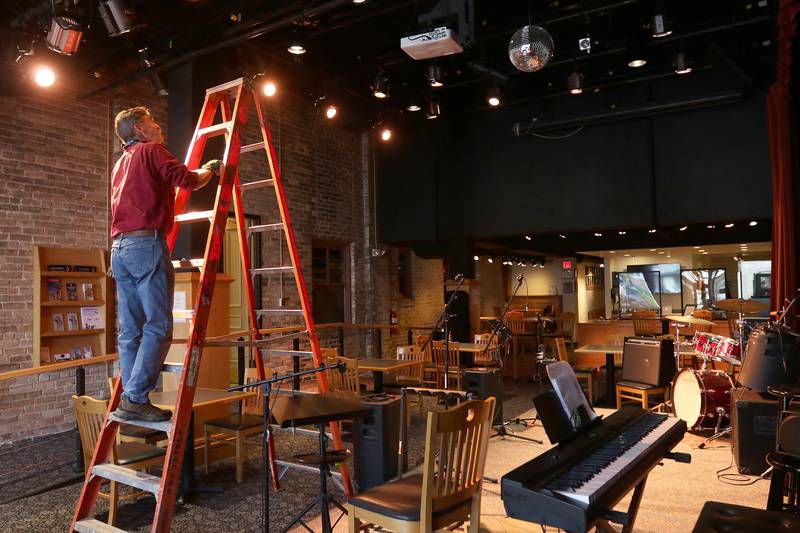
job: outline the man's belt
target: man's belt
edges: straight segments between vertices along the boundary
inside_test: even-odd
[[[149,237],[165,238],[164,233],[159,229],[144,229],[119,233],[114,240],[127,237]]]

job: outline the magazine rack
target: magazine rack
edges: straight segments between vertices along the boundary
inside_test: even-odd
[[[107,305],[109,290],[109,282],[107,276],[107,256],[105,250],[92,249],[42,247],[36,246],[33,255],[33,367],[70,359],[85,358],[107,353],[110,318]]]

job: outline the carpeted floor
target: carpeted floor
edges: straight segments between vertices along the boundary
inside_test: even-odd
[[[81,487],[74,469],[74,434],[70,432],[0,448],[0,531],[29,533],[67,531]],[[695,449],[702,436],[688,434],[675,451],[691,452],[692,464],[683,464],[668,460],[652,471],[647,484],[636,524],[636,532],[690,532],[705,500],[714,500],[761,508],[765,507],[769,481],[752,478],[718,479],[716,472],[729,466],[732,460],[728,440],[707,449]],[[260,450],[253,449],[247,464],[245,482],[238,485],[234,482],[234,465],[232,459],[213,464],[207,477],[199,469],[197,473],[201,486],[212,484],[222,489],[220,494],[196,494],[176,510],[172,532],[253,532],[261,530]],[[491,438],[485,475],[497,478],[549,448],[544,431],[538,423],[532,428],[518,427],[518,434],[544,440],[546,444],[538,445],[511,438]],[[270,492],[270,530],[280,531],[287,526],[292,516],[316,495],[318,475],[293,471],[283,479],[281,492]],[[116,526],[129,531],[144,532],[148,530],[155,501],[150,497],[120,506]],[[506,419],[533,414],[531,398],[536,393],[535,384],[507,383],[503,412]],[[505,515],[498,485],[484,484],[482,515],[484,522],[491,523]],[[409,439],[409,462],[413,466],[421,461],[423,451],[424,417],[414,409]],[[316,438],[279,434],[279,455],[286,456],[315,449]],[[98,518],[105,519],[107,508],[102,500],[98,505]],[[319,531],[318,510],[309,523],[313,530]],[[522,524],[531,531],[541,531],[541,527],[534,524]],[[30,496],[50,485],[57,485],[54,489]],[[341,492],[334,486],[330,493],[341,498]],[[335,530],[346,530],[343,520]],[[620,503],[620,510],[627,506],[627,499]],[[331,514],[335,520],[339,513],[335,509]],[[611,410],[598,409],[602,414]]]

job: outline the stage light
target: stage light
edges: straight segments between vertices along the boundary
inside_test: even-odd
[[[634,68],[638,68],[644,66],[647,62],[644,58],[637,56],[632,58],[628,61],[628,66]]]
[[[686,53],[681,51],[676,54],[673,66],[675,70],[675,73],[681,75],[690,73],[693,69],[689,66],[689,62]]]
[[[659,255],[666,253],[663,251],[659,251],[658,254],[661,254]]]
[[[486,260],[490,263],[493,263],[493,259],[491,257]]]
[[[277,87],[275,83],[272,81],[269,81],[265,82],[262,89],[265,96],[270,97],[275,95],[277,91]]]
[[[753,227],[757,225],[759,223],[756,221],[751,221],[750,223],[749,221],[749,226]]]
[[[426,66],[426,79],[431,88],[439,88],[444,85],[441,67],[437,63],[432,63]]]
[[[491,107],[495,107],[499,106],[501,102],[501,91],[499,86],[493,85],[495,86],[490,87],[487,94],[487,101]]]
[[[707,229],[715,229],[716,226],[712,224],[708,224],[710,225],[707,225]]]
[[[438,103],[435,99],[431,99],[427,102],[426,109],[426,119],[435,119],[439,117],[440,113],[440,108]]]
[[[604,268],[605,267],[604,263],[602,263],[598,266],[601,268]]]
[[[337,114],[337,107],[334,105],[328,105],[325,111],[325,117],[328,119],[333,119]]]
[[[693,249],[699,249],[702,247],[700,246],[693,246]]]
[[[702,255],[708,255],[709,253],[708,251],[704,251],[700,253],[702,253]]]
[[[73,55],[79,48],[83,32],[82,26],[76,17],[63,9],[62,5],[59,10],[55,12],[51,20],[51,25],[46,37],[46,43],[49,49],[60,54],[67,55]]]
[[[647,233],[653,234],[657,232],[657,230],[655,229],[651,229],[647,231],[649,232]]]
[[[528,235],[524,235],[526,236],[524,237],[527,241],[531,241],[532,239],[532,237]]]
[[[641,43],[635,38],[630,44],[630,49],[628,53],[628,66],[632,68],[639,68],[644,66],[647,62],[641,49]]]
[[[52,69],[46,66],[40,66],[36,68],[34,76],[35,82],[41,87],[49,87],[53,85],[55,81],[55,74]]]
[[[697,251],[702,254],[703,253],[704,253],[707,251],[703,249],[698,249]]]
[[[421,106],[415,104],[411,104],[407,106],[406,109],[407,110],[411,112],[416,112],[421,110]]]
[[[686,231],[688,228],[688,226],[684,226],[679,228],[679,231]]]
[[[629,254],[624,254],[624,257],[631,257],[631,255]]]
[[[649,249],[650,252],[654,252],[658,250],[656,249]]]
[[[366,3],[367,0],[352,0],[352,3],[358,5],[360,5]]]
[[[602,233],[596,232],[594,234],[595,237],[602,237]]]
[[[475,255],[474,258],[475,261],[479,261],[479,256]]]
[[[562,239],[566,239],[567,238],[566,235],[562,234],[557,235]]]
[[[305,47],[302,44],[298,43],[292,43],[287,49],[288,52],[294,55],[301,55],[306,53],[307,51]]]
[[[98,10],[106,27],[109,37],[116,37],[136,31],[146,26],[137,22],[137,14],[134,8],[129,5],[131,3],[124,0],[103,0],[99,3]]]
[[[389,83],[388,76],[380,72],[376,77],[373,83],[372,88],[373,94],[376,98],[383,99],[387,98],[389,95]]]
[[[618,231],[618,234],[621,235],[625,235],[626,233],[626,231]]]
[[[672,30],[669,29],[665,18],[662,13],[658,13],[653,16],[652,21],[652,36],[655,38],[659,38],[668,36],[672,34]]]
[[[582,72],[573,72],[568,75],[567,80],[567,87],[570,93],[576,95],[581,94],[583,90],[583,86],[584,78]]]
[[[734,227],[734,223],[729,223],[724,225],[725,228],[730,228]]]
[[[392,132],[390,129],[386,128],[381,131],[381,140],[385,142],[388,142],[392,137]]]

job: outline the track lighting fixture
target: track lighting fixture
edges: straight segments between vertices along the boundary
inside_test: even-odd
[[[413,104],[409,104],[406,108],[406,110],[412,112],[416,112],[421,110],[421,108],[419,105],[415,104],[411,103]]]
[[[645,66],[647,62],[642,51],[641,44],[638,39],[634,38],[630,43],[630,47],[628,54],[627,65],[632,68],[639,68]]]
[[[294,55],[301,55],[306,53],[307,49],[302,44],[298,42],[294,42],[287,47],[288,52]]]
[[[583,82],[584,78],[581,72],[576,71],[569,74],[567,78],[567,87],[570,93],[575,95],[583,93]]]
[[[427,65],[426,70],[426,80],[431,88],[439,88],[444,85],[442,71],[440,65],[436,63],[432,63]]]
[[[672,30],[668,28],[667,22],[663,14],[664,13],[658,13],[653,16],[652,21],[652,36],[655,38],[659,38],[668,36],[672,34]]]
[[[685,52],[681,51],[676,54],[673,66],[675,70],[676,74],[689,74],[692,70]]]
[[[388,76],[384,73],[379,73],[374,80],[372,87],[373,94],[376,98],[383,99],[387,98],[389,95],[389,83]]]
[[[49,49],[60,54],[67,55],[72,55],[77,52],[80,45],[83,33],[83,26],[80,20],[81,14],[74,2],[66,0],[59,4],[53,4],[53,15],[50,23],[50,27],[45,40]]]
[[[440,113],[440,109],[438,101],[432,98],[433,99],[428,100],[426,107],[426,119],[435,119],[439,117]]]
[[[100,15],[106,27],[109,37],[115,37],[127,34],[143,28],[146,24],[139,24],[137,20],[137,14],[135,10],[131,5],[125,5],[131,3],[124,0],[103,0],[99,3],[98,10]]]
[[[495,85],[490,87],[487,95],[487,101],[491,107],[495,107],[499,106],[501,102],[501,91],[499,86]]]

